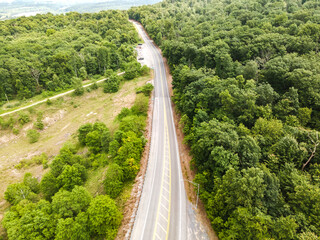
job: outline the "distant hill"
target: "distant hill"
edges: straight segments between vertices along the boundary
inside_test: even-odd
[[[60,0],[55,1],[49,0],[42,1],[36,0],[16,0],[12,1],[6,0],[8,1],[0,1],[0,20],[4,20],[17,17],[24,16],[30,16],[38,14],[42,14],[50,12],[54,14],[63,13],[73,11],[82,12],[97,12],[102,10],[111,9],[127,9],[133,6],[145,5],[152,4],[159,2],[159,0],[111,0],[107,1],[95,0],[88,2],[88,0],[71,0],[67,2]]]
[[[128,9],[133,6],[137,6],[144,5],[153,4],[159,2],[159,0],[134,0],[136,1],[130,0],[111,0],[109,1],[93,3],[88,3],[76,4],[69,7],[64,10],[68,12],[70,11],[85,12],[95,12],[107,9]]]

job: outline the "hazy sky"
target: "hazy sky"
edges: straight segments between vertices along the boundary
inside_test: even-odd
[[[106,2],[109,0],[67,0],[69,1],[63,0],[47,0],[43,1],[39,0],[28,0],[31,2],[39,2],[37,3],[46,2],[63,3],[72,4],[76,3],[93,2]],[[9,3],[13,2],[13,0],[0,0],[0,3]]]

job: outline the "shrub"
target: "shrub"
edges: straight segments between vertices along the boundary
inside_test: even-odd
[[[40,192],[40,185],[38,181],[35,177],[33,177],[31,173],[25,173],[23,181],[23,184],[31,189],[31,191],[37,194]]]
[[[45,129],[44,128],[44,125],[42,121],[37,121],[34,125],[36,129],[41,130]]]
[[[73,95],[78,96],[80,96],[84,94],[84,89],[82,86],[80,87],[75,88],[74,93],[73,91]]]
[[[55,193],[59,191],[59,187],[57,178],[49,171],[49,172],[44,175],[40,183],[40,189],[44,196],[47,200],[51,200],[51,198]]]
[[[30,122],[30,120],[29,116],[25,113],[20,113],[18,119],[19,123],[22,125],[26,124],[26,123]]]
[[[103,131],[101,137],[101,146],[103,151],[107,153],[109,152],[109,145],[112,139],[111,136],[109,129],[107,129]]]
[[[122,108],[121,112],[118,114],[117,119],[120,120],[127,116],[129,116],[131,114],[131,110],[125,107],[123,108]]]
[[[125,65],[125,72],[124,77],[126,80],[130,80],[135,78],[139,76],[140,75],[141,65],[141,64],[136,61],[132,62],[130,62]]]
[[[35,128],[40,129],[38,130],[42,130],[44,129],[44,125],[42,121],[43,114],[40,112],[37,117],[37,120],[35,124],[34,123]]]
[[[15,166],[16,169],[23,169],[21,168],[27,169],[27,168],[35,165],[39,165],[43,164],[43,163],[48,161],[48,158],[46,154],[44,153],[43,153],[40,155],[35,156],[30,159],[24,159],[19,162],[20,163]]]
[[[20,130],[16,128],[14,128],[12,129],[13,133],[13,134],[18,135],[20,132]]]
[[[21,201],[25,199],[33,201],[37,200],[36,199],[36,194],[32,192],[30,188],[22,183],[16,183],[9,185],[5,193],[5,198],[10,204],[15,205],[19,203]]]
[[[89,87],[93,90],[95,90],[99,88],[98,84],[95,82]]]
[[[142,93],[146,96],[150,96],[151,93],[154,88],[154,87],[151,83],[147,83],[147,84],[143,86],[138,88],[136,91],[137,95],[138,93]]]
[[[115,164],[111,164],[108,169],[106,175],[104,182],[105,192],[112,198],[116,198],[122,191],[123,187],[123,183],[124,177],[122,168],[119,165]]]
[[[118,231],[118,228],[121,222],[122,216],[121,212],[118,209],[115,201],[106,195],[100,195],[91,201],[90,205],[87,211],[89,218],[89,227],[93,234],[103,236],[107,240],[115,238]]]
[[[79,77],[83,80],[87,79],[88,75],[85,67],[81,67],[79,70]]]
[[[140,94],[136,96],[135,102],[132,108],[131,109],[134,114],[139,115],[146,115],[148,111],[148,97],[145,96],[141,94]]]
[[[91,152],[96,153],[100,152],[102,147],[101,144],[101,133],[99,131],[95,130],[96,131],[89,132],[86,137],[86,144]]]
[[[0,126],[2,129],[5,123],[4,119],[1,117],[0,118]]]
[[[37,131],[33,129],[31,129],[27,131],[27,138],[28,136],[29,143],[34,143],[38,141],[40,136],[40,133]]]
[[[78,142],[79,140],[80,144],[85,145],[86,143],[86,137],[88,133],[92,131],[93,127],[92,124],[88,123],[83,125],[78,129]]]
[[[46,103],[48,106],[52,105],[52,101],[49,99],[47,99]]]
[[[104,93],[114,93],[118,91],[120,86],[120,77],[118,75],[114,74],[112,74],[105,82],[104,87],[103,89]]]
[[[122,119],[120,123],[119,129],[124,132],[132,131],[133,132],[139,136],[139,137],[142,136],[144,130],[146,125],[145,121],[145,117],[143,116],[130,115]]]
[[[117,155],[117,153],[120,147],[120,143],[116,140],[114,140],[110,142],[109,147],[109,155],[113,158],[115,158]]]
[[[11,116],[9,119],[5,121],[4,119],[0,118],[0,121],[1,129],[5,130],[6,129],[11,128],[12,130],[15,121]]]
[[[58,181],[59,186],[64,189],[70,191],[76,186],[78,185],[79,186],[83,184],[87,177],[87,171],[84,166],[81,165],[77,163],[71,166],[69,165],[65,165],[62,172],[57,179]]]
[[[143,76],[148,74],[150,70],[146,65],[145,65],[141,67],[140,71],[140,75]]]

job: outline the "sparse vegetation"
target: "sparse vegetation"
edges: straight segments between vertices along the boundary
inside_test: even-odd
[[[45,169],[48,162],[48,157],[44,152],[43,154],[35,156],[29,159],[24,159],[22,160],[16,165],[15,166],[16,169],[27,169],[33,166],[38,165],[43,165]]]
[[[39,140],[40,134],[37,130],[31,129],[30,128],[27,132],[27,135],[29,143],[35,143]]]

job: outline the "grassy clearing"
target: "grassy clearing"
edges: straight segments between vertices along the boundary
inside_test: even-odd
[[[48,98],[67,92],[74,89],[75,88],[69,88],[60,91],[54,92],[49,91],[45,91],[40,94],[33,97],[29,99],[20,100],[14,99],[16,100],[12,100],[8,103],[5,103],[4,105],[0,107],[0,114],[13,111],[22,107],[24,107],[36,102],[47,99]],[[95,78],[94,78],[91,80],[86,80],[82,82],[83,87],[84,86],[91,83],[101,80],[105,78],[105,76],[99,76]]]
[[[68,96],[52,101],[51,105],[43,103],[25,111],[31,117],[29,122],[19,127],[19,133],[15,135],[12,130],[0,130],[0,137],[0,221],[4,212],[8,205],[4,199],[4,192],[9,184],[20,181],[24,177],[25,172],[29,172],[40,179],[43,174],[47,171],[42,165],[35,165],[31,164],[26,168],[15,168],[23,159],[30,159],[44,153],[51,159],[57,154],[65,142],[75,140],[77,129],[84,123],[99,121],[104,122],[111,131],[115,130],[118,124],[114,119],[120,112],[123,107],[129,108],[133,105],[136,95],[136,89],[140,87],[150,80],[152,73],[148,74],[150,75],[129,81],[122,82],[119,92],[111,94],[104,94],[101,88],[90,92],[86,91],[84,95],[78,97]],[[89,179],[85,186],[93,196],[104,191],[101,183],[106,169],[98,168],[89,172]],[[26,135],[27,131],[33,128],[33,122],[34,124],[40,111],[43,115],[44,130],[40,131],[40,137],[38,142],[30,144]],[[129,187],[122,192],[124,202],[127,198],[124,196],[130,195]],[[19,117],[19,112],[3,118],[5,119],[12,117],[15,119]]]
[[[95,197],[95,196],[99,195],[104,194],[104,189],[103,182],[105,174],[107,170],[107,168],[105,167],[100,167],[100,168],[88,171],[88,179],[85,184],[84,186],[88,192],[90,192],[91,195]]]

